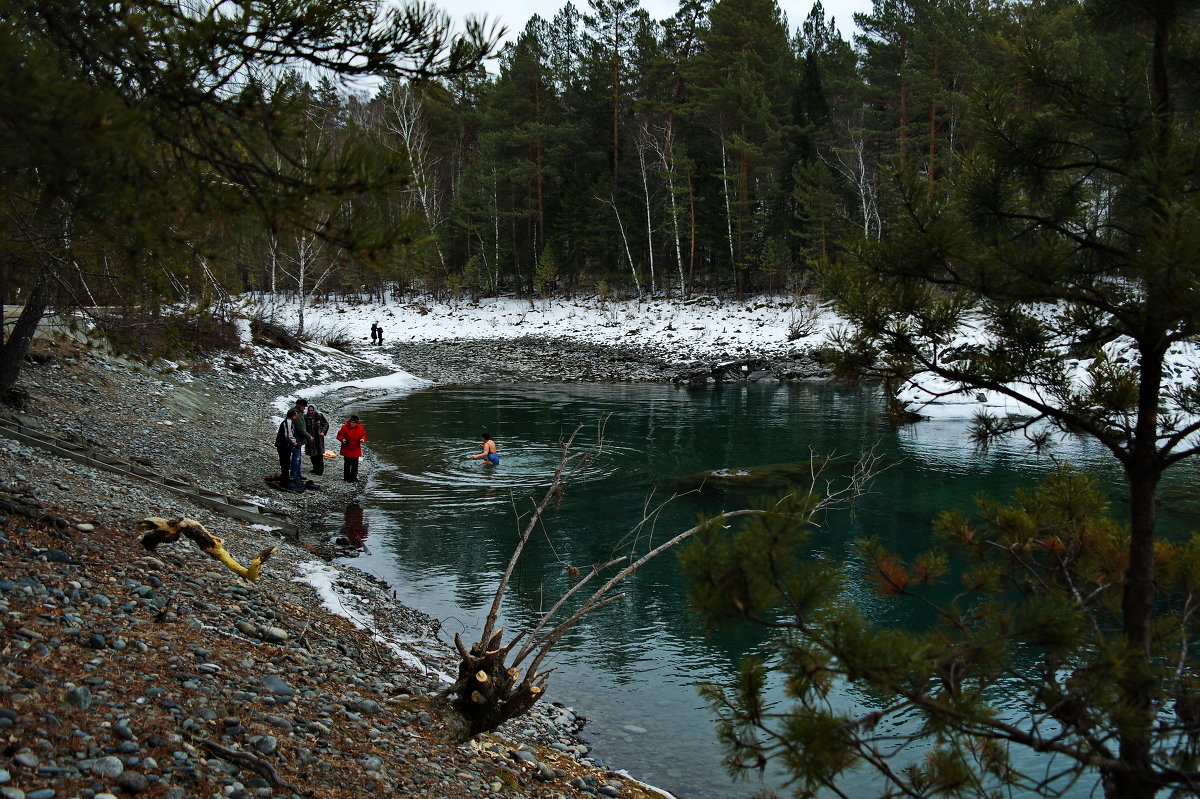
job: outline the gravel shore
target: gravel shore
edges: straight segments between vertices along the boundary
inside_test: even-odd
[[[501,795],[508,797],[662,796],[632,780],[595,766],[575,733],[581,721],[569,710],[546,703],[494,733],[460,745],[436,695],[456,669],[456,659],[426,614],[397,605],[369,575],[328,562],[330,545],[306,532],[338,514],[362,487],[343,482],[336,463],[303,494],[273,491],[263,477],[278,469],[273,448],[275,400],[304,386],[381,375],[383,367],[317,346],[289,356],[292,374],[281,374],[279,353],[254,346],[193,365],[147,365],[114,357],[66,336],[38,339],[18,385],[29,398],[0,421],[91,446],[93,455],[112,458],[121,474],[92,461],[60,457],[27,443],[0,436],[0,619],[0,731],[8,742],[0,761],[0,799],[108,798],[113,795],[164,797],[360,797],[365,793],[443,798]],[[487,343],[395,346],[396,359],[417,374],[450,383],[516,379],[672,379],[667,362],[650,354],[593,350],[565,353],[561,347],[531,340],[504,344],[503,358],[487,358]],[[243,564],[265,547],[278,547],[257,582],[244,581],[185,540],[144,551],[137,522],[150,516],[195,518]],[[288,518],[299,528],[293,533],[233,518],[165,485],[181,484]]]

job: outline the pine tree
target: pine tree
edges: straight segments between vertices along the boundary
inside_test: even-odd
[[[720,184],[719,196],[724,220],[724,248],[737,291],[745,289],[745,270],[754,263],[765,237],[760,235],[754,217],[765,227],[779,232],[791,223],[790,192],[784,188],[791,175],[788,141],[794,134],[792,112],[796,69],[793,54],[782,16],[774,0],[721,0],[712,7],[709,26],[704,35],[704,52],[691,61],[690,81],[695,87],[694,115],[707,121],[715,149],[714,167]]]
[[[492,46],[477,23],[463,37],[450,37],[448,19],[424,6],[388,10],[357,0],[319,0],[240,6],[235,14],[222,4],[194,6],[167,1],[132,5],[54,0],[17,0],[0,17],[0,65],[10,77],[0,87],[0,130],[10,145],[0,157],[6,218],[14,221],[3,260],[23,259],[20,276],[26,319],[0,352],[0,393],[12,386],[28,342],[25,333],[65,288],[61,266],[87,257],[83,242],[103,243],[130,267],[158,261],[158,253],[185,248],[216,214],[230,219],[254,213],[268,226],[281,219],[346,248],[351,257],[370,257],[394,237],[373,212],[382,207],[367,198],[406,179],[402,167],[358,146],[341,146],[321,158],[281,165],[306,124],[310,100],[277,74],[281,67],[301,64],[348,80],[371,75],[441,76],[471,69]],[[335,225],[309,202],[316,195],[360,198],[356,213],[339,217]]]
[[[803,23],[795,46],[801,67],[797,103],[797,124],[803,128],[803,142],[792,171],[796,219],[800,224],[793,234],[798,241],[797,257],[806,264],[832,257],[835,241],[850,233],[853,217],[849,210],[854,195],[828,164],[838,163],[833,152],[838,133],[834,120],[836,112],[859,96],[859,82],[855,71],[856,59],[848,43],[840,37],[833,19],[826,21],[823,6],[817,1]]]
[[[1107,522],[1090,493],[1066,477],[1012,509],[983,509],[989,533],[957,518],[941,523],[940,533],[981,560],[963,575],[964,589],[985,597],[935,604],[943,625],[915,636],[879,628],[847,608],[830,569],[804,562],[767,587],[731,562],[717,539],[692,569],[702,577],[700,597],[717,611],[762,617],[764,604],[781,599],[787,614],[781,664],[795,706],[778,716],[762,705],[763,667],[751,664],[742,674],[742,701],[726,705],[729,740],[743,760],[778,752],[806,789],[833,783],[855,764],[874,767],[905,796],[980,795],[1014,786],[1049,795],[1085,775],[1096,776],[1110,799],[1147,799],[1171,788],[1193,793],[1197,784],[1195,688],[1200,672],[1187,644],[1196,637],[1188,578],[1181,578],[1170,558],[1194,563],[1195,547],[1176,549],[1159,541],[1156,519],[1157,484],[1168,469],[1200,453],[1200,384],[1166,369],[1169,353],[1192,344],[1200,318],[1195,286],[1200,276],[1200,142],[1194,97],[1186,84],[1200,3],[1167,1],[1136,4],[1103,1],[1081,6],[1066,2],[1028,7],[1009,62],[977,97],[973,120],[980,138],[947,176],[931,184],[911,147],[895,176],[882,237],[854,241],[845,260],[826,269],[824,284],[852,325],[834,341],[834,358],[844,375],[876,374],[893,390],[916,376],[938,396],[986,390],[1017,401],[1030,410],[1026,417],[979,416],[974,433],[981,446],[1001,435],[1024,434],[1038,449],[1052,446],[1054,433],[1088,435],[1108,450],[1124,472],[1129,505],[1124,527]],[[912,595],[945,576],[949,560],[938,550],[907,564],[872,543],[862,552],[878,586],[889,594]],[[877,710],[859,715],[831,711],[824,699],[839,676],[878,698]],[[1006,752],[1015,747],[1054,755],[1044,780],[1017,773]],[[929,745],[920,763],[904,764],[883,744],[897,736]],[[775,564],[792,563],[798,539],[781,537]],[[915,727],[892,728],[895,713],[913,712]]]

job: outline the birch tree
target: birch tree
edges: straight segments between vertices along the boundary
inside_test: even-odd
[[[412,184],[406,191],[424,222],[442,271],[447,268],[439,237],[446,218],[447,204],[438,182],[438,159],[431,154],[428,139],[428,127],[421,105],[421,94],[409,83],[391,83],[383,90],[382,99],[384,112],[382,122],[383,129],[394,136],[402,146],[401,152],[406,156],[412,173]],[[382,141],[387,145],[390,140],[385,137]]]

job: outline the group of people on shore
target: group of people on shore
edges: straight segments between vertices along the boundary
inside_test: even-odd
[[[302,469],[303,455],[310,456],[313,475],[323,475],[325,467],[325,438],[330,428],[329,420],[316,406],[301,398],[287,412],[277,431],[275,443],[280,465],[280,482],[293,490],[303,490],[306,484]],[[362,452],[362,445],[367,439],[366,430],[357,415],[351,415],[336,433],[336,438],[341,444],[339,453],[343,459],[343,480],[358,483],[358,467]]]
[[[302,467],[304,453],[310,457],[313,475],[324,474],[326,456],[325,439],[331,426],[328,419],[315,405],[300,397],[287,412],[277,431],[275,443],[280,465],[280,484],[293,490],[304,490],[307,484]],[[347,482],[357,483],[363,443],[367,441],[367,432],[357,415],[351,415],[334,436],[340,443],[339,455],[343,458],[343,479]],[[498,466],[500,462],[497,444],[486,431],[480,434],[480,453],[467,456],[481,461],[480,466]]]

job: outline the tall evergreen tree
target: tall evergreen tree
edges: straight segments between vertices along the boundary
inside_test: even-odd
[[[803,128],[803,140],[797,153],[793,170],[796,216],[799,226],[794,235],[797,240],[797,254],[801,261],[810,263],[831,257],[834,242],[850,232],[852,216],[847,210],[852,197],[829,164],[837,161],[833,150],[837,145],[839,132],[834,122],[836,110],[859,98],[856,58],[849,45],[840,35],[833,19],[826,20],[823,5],[817,1],[802,25],[797,38],[796,47],[801,71],[796,104],[797,124]]]
[[[640,26],[640,18],[646,16],[637,0],[589,0],[590,13],[584,16],[590,75],[594,92],[603,86],[608,94],[609,124],[610,135],[609,140],[613,184],[618,182],[623,150],[622,123],[629,106],[627,91],[630,84],[636,37]]]
[[[1011,510],[988,512],[989,532],[961,519],[944,519],[941,534],[981,562],[962,577],[969,596],[936,605],[941,623],[917,634],[882,630],[846,606],[828,569],[807,565],[766,583],[737,568],[715,568],[720,552],[699,553],[693,564],[710,609],[756,616],[774,598],[787,603],[782,666],[796,704],[776,725],[761,703],[762,668],[743,671],[742,703],[727,705],[730,739],[742,756],[761,756],[779,745],[804,788],[833,783],[857,764],[874,767],[906,796],[979,795],[1019,787],[1049,795],[1091,773],[1111,799],[1147,799],[1169,790],[1192,793],[1200,779],[1195,743],[1198,667],[1190,646],[1196,637],[1190,578],[1180,579],[1170,559],[1193,563],[1196,548],[1178,549],[1159,541],[1156,519],[1157,486],[1166,470],[1200,453],[1200,383],[1166,369],[1168,353],[1196,335],[1200,309],[1194,288],[1200,276],[1200,136],[1189,76],[1200,3],[1169,0],[1136,4],[1101,1],[1029,6],[1011,63],[978,98],[974,117],[982,136],[947,178],[931,185],[912,152],[898,173],[885,236],[857,241],[845,262],[827,270],[827,287],[853,327],[834,342],[845,374],[876,373],[894,387],[919,374],[936,396],[988,389],[1028,407],[1023,417],[979,416],[974,433],[982,445],[1000,435],[1023,433],[1038,447],[1051,446],[1054,431],[1090,436],[1108,450],[1124,472],[1129,506],[1124,529],[1108,524],[1085,488],[1065,478]],[[908,564],[871,542],[862,553],[880,588],[907,596],[944,577],[949,559],[937,549]],[[833,709],[827,701],[830,682],[840,676],[879,699],[877,710],[859,715]],[[1016,747],[1054,756],[1042,780],[1015,769],[1007,750]],[[885,742],[897,734],[930,747],[922,762],[900,765]],[[758,531],[753,541],[779,543],[772,557],[795,555],[795,540]],[[915,724],[897,730],[892,721],[910,712]]]
[[[718,177],[728,263],[739,292],[744,288],[745,270],[754,262],[766,238],[764,228],[780,233],[791,223],[790,197],[782,197],[782,189],[791,173],[787,144],[794,133],[792,116],[796,69],[794,56],[782,15],[774,0],[720,0],[712,8],[702,54],[691,60],[695,115],[707,120],[715,143],[715,164]]]

